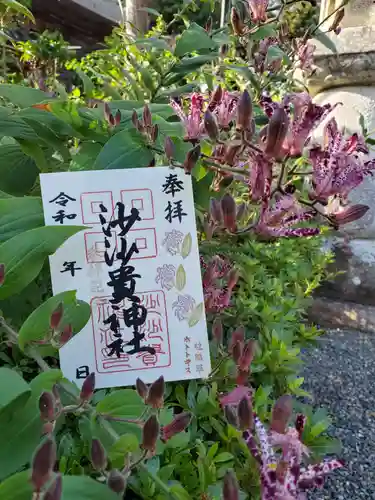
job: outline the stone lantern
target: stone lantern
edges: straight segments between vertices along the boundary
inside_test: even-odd
[[[342,103],[333,113],[340,127],[344,127],[348,133],[361,132],[360,120],[375,139],[375,0],[351,0],[345,7],[345,15],[340,25],[342,29],[339,35],[332,33],[327,34],[338,50],[336,54],[318,42],[313,42],[317,45],[315,61],[318,71],[307,80],[307,85],[317,104],[334,103],[338,102]],[[348,225],[331,242],[336,255],[336,269],[345,272],[323,287],[319,293],[324,296],[324,300],[317,298],[313,310],[313,316],[321,322],[375,331],[375,171],[374,178],[368,177],[361,186],[352,192],[351,199],[354,203],[367,204],[370,208],[366,215],[357,222]],[[341,0],[322,0],[320,17],[321,21],[340,6]],[[333,20],[331,18],[321,26],[321,31],[326,31]],[[375,146],[370,156],[375,157]],[[317,132],[318,137],[322,131],[321,127]]]

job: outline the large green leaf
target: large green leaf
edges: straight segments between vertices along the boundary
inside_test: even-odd
[[[9,109],[0,108],[0,137],[12,137],[16,139],[26,140],[31,141],[36,141],[38,137],[32,128],[16,114],[11,114]]]
[[[102,145],[95,142],[83,142],[80,146],[79,151],[73,156],[71,161],[69,170],[71,171],[92,170],[95,163],[97,157],[103,147]]]
[[[35,108],[29,107],[31,108],[22,109],[17,115],[26,121],[31,120],[35,123],[40,123],[52,130],[55,135],[63,137],[69,137],[74,136],[76,132],[71,125],[67,123],[57,116],[51,112],[46,110]]]
[[[93,168],[99,170],[147,167],[153,159],[154,155],[147,145],[142,135],[135,129],[126,129],[113,136],[105,145],[97,157]]]
[[[34,341],[42,340],[46,338],[50,331],[50,318],[52,313],[61,302],[63,305],[63,316],[61,322],[62,325],[70,324],[74,333],[79,333],[86,324],[90,317],[91,311],[89,304],[83,301],[76,299],[76,291],[66,291],[50,298],[35,310],[31,314],[22,326],[19,332],[19,345],[23,350],[28,343]]]
[[[34,160],[25,154],[22,150],[19,144],[8,144],[0,146],[0,189],[8,193],[15,195],[23,195],[28,193],[33,186],[37,178],[39,171]]]
[[[8,368],[0,368],[0,419],[6,412],[10,415],[15,411],[19,409],[25,405],[31,394],[31,390],[29,386],[17,372]]]
[[[188,29],[184,31],[178,41],[174,52],[177,57],[181,57],[188,53],[194,52],[198,52],[202,50],[208,50],[212,49],[216,47],[216,45],[205,30],[200,26],[193,22]]]
[[[10,10],[22,15],[26,17],[32,21],[34,23],[35,23],[35,19],[32,13],[23,3],[19,2],[16,0],[1,0],[1,3],[7,6]]]
[[[43,209],[41,199],[37,197],[10,197],[0,199],[0,242],[3,242],[25,231],[43,226],[44,222]]]
[[[334,53],[337,53],[337,48],[335,44],[333,39],[331,38],[330,34],[325,33],[319,29],[315,29],[317,30],[314,30],[314,38],[316,39],[323,45]]]
[[[22,410],[11,416],[0,413],[0,428],[2,431],[0,434],[0,481],[12,474],[29,462],[33,453],[40,442],[43,423],[40,417],[38,406],[38,401],[41,394],[44,390],[50,391],[55,383],[63,378],[60,370],[52,370],[43,373],[38,376],[30,383],[31,395],[27,402]],[[6,498],[4,491],[4,483],[0,484],[0,496],[1,500]],[[10,498],[16,499],[21,498],[15,495]]]
[[[107,415],[131,418],[136,418],[140,416],[144,410],[145,406],[143,401],[134,389],[121,389],[113,392],[101,400],[97,405],[96,409],[98,413]]]
[[[14,84],[0,84],[0,96],[8,100],[17,106],[21,108],[26,108],[36,104],[38,104],[52,99],[48,95],[41,90]]]
[[[205,64],[214,61],[218,57],[218,53],[207,55],[203,55],[192,57],[182,59],[181,63],[174,65],[170,72],[180,75],[181,77],[189,73],[197,70]],[[165,82],[171,83],[171,81],[168,77]]]
[[[83,229],[85,227],[75,226],[46,226],[39,228],[30,230],[16,236],[5,242],[0,245],[0,263],[5,264],[5,280],[3,284],[0,288],[0,299],[4,299],[11,295],[19,292],[35,279],[41,270],[44,262],[47,256],[53,254],[67,239]]]
[[[120,498],[104,484],[98,482],[87,476],[63,476],[62,487],[62,500],[117,500]],[[30,471],[23,471],[9,478],[0,485],[0,496],[1,500],[30,500],[32,497],[32,486],[30,482]]]

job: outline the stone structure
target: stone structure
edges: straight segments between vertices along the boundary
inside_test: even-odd
[[[342,30],[338,36],[333,33],[328,35],[337,47],[337,54],[317,42],[315,63],[319,71],[306,82],[317,104],[341,102],[342,106],[337,107],[334,114],[340,126],[351,132],[360,131],[360,119],[362,115],[366,129],[375,137],[375,2],[371,0],[350,0],[345,9],[345,16],[341,24]],[[363,219],[349,225],[331,242],[336,255],[336,268],[344,272],[333,281],[324,285],[318,294],[331,300],[316,300],[313,310],[313,315],[317,321],[375,331],[375,178],[368,177],[363,184],[352,193],[352,202],[368,204],[370,209]],[[321,21],[338,6],[342,0],[324,0],[321,7]],[[323,32],[329,26],[322,25]],[[332,23],[332,17],[326,24]],[[316,134],[321,135],[322,128]],[[375,157],[375,148],[371,156]]]

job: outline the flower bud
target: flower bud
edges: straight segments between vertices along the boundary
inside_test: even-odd
[[[218,316],[216,317],[215,317],[212,328],[212,335],[216,342],[220,344],[223,342],[223,326],[220,318]]]
[[[204,123],[205,129],[210,139],[214,142],[216,142],[219,137],[219,128],[215,116],[207,109],[205,113],[204,114]]]
[[[2,262],[0,265],[0,286],[4,283],[5,279],[5,266]]]
[[[169,136],[166,136],[164,143],[164,149],[166,156],[169,159],[167,160],[172,160],[174,156],[174,151],[175,149],[174,144],[172,140]]]
[[[63,303],[60,302],[52,313],[50,317],[50,326],[53,330],[57,329],[59,325],[63,315]]]
[[[219,51],[220,57],[224,58],[228,53],[228,45],[226,44],[224,44],[220,46],[220,50]]]
[[[218,223],[216,224],[221,225],[223,221],[223,215],[222,211],[221,204],[219,201],[214,198],[211,198],[210,201],[210,211],[209,209],[210,217],[214,223]]]
[[[229,424],[235,427],[238,427],[238,420],[237,415],[234,408],[230,405],[225,405],[224,408],[224,414],[226,419]]]
[[[248,397],[243,397],[240,402],[237,408],[237,414],[238,418],[239,426],[241,430],[247,430],[252,428],[253,424],[253,416],[251,404]]]
[[[342,8],[335,13],[332,23],[328,29],[329,33],[331,31],[336,31],[339,27],[339,26],[345,15],[345,10],[346,9]]]
[[[340,212],[331,215],[331,217],[334,221],[339,226],[350,223],[357,220],[361,218],[366,214],[369,209],[369,206],[360,204],[356,204],[347,208]]]
[[[152,117],[150,109],[148,105],[147,104],[144,106],[143,113],[143,124],[145,128],[150,128],[152,125]]]
[[[225,194],[221,201],[221,205],[223,216],[223,221],[224,225],[229,231],[234,233],[237,229],[236,222],[236,206],[235,201],[231,195]]]
[[[223,93],[222,87],[219,84],[213,93],[212,93],[207,109],[208,110],[212,113],[214,110],[220,103],[222,99]]]
[[[235,380],[237,385],[245,385],[248,383],[249,375],[249,370],[241,370],[237,365],[237,371]]]
[[[118,126],[120,125],[121,119],[121,111],[119,110],[117,110],[115,117],[115,125]]]
[[[270,157],[278,158],[282,152],[282,146],[286,137],[288,131],[289,123],[289,118],[284,108],[282,107],[277,107],[269,121],[267,129],[267,137],[265,143],[265,154]]]
[[[254,357],[255,345],[255,341],[253,340],[249,340],[246,344],[244,348],[241,356],[238,362],[238,365],[239,369],[245,371],[249,371],[251,363]]]
[[[146,403],[156,409],[162,408],[164,403],[164,396],[165,386],[164,377],[160,376],[156,381],[152,383],[148,391],[148,394],[146,399]]]
[[[173,420],[170,424],[163,426],[161,432],[161,441],[165,442],[172,438],[175,435],[183,431],[187,428],[191,421],[191,413],[184,412],[175,416]]]
[[[270,427],[272,431],[276,432],[280,434],[285,434],[288,422],[292,414],[292,397],[289,395],[284,395],[278,399],[274,405],[272,412],[271,423]]]
[[[237,342],[242,344],[244,342],[245,334],[245,329],[243,326],[239,326],[237,329],[232,332],[231,338],[229,346],[229,351],[231,351]]]
[[[43,436],[52,434],[54,430],[55,426],[55,422],[45,422],[43,425],[41,435]]]
[[[81,391],[80,396],[81,401],[89,401],[91,398],[94,392],[95,388],[95,373],[93,372],[84,380]]]
[[[101,471],[105,469],[107,465],[107,457],[106,452],[104,448],[99,439],[94,438],[92,439],[90,456],[91,460],[93,466],[96,470]]]
[[[244,24],[240,17],[239,13],[235,7],[232,7],[231,12],[231,23],[233,31],[236,35],[242,35],[244,31]]]
[[[185,173],[190,174],[194,168],[200,157],[201,151],[200,145],[199,144],[196,146],[187,153],[183,166],[185,171]]]
[[[237,479],[233,472],[232,471],[228,471],[225,475],[224,479],[223,490],[223,500],[239,500],[239,489]]]
[[[107,484],[110,489],[114,492],[118,494],[123,494],[125,490],[126,486],[126,482],[125,478],[121,473],[121,472],[116,469],[112,469],[109,474],[107,478]]]
[[[241,342],[237,342],[233,345],[232,350],[232,357],[235,363],[237,364],[242,354],[242,344]]]
[[[240,130],[248,130],[252,119],[252,101],[249,92],[245,89],[240,98],[238,102],[237,111],[236,129]]]
[[[151,131],[150,137],[153,142],[157,142],[156,141],[158,137],[159,131],[159,126],[156,124],[152,126]]]
[[[64,345],[72,338],[73,334],[72,330],[72,326],[73,325],[69,324],[67,325],[66,325],[60,335],[59,341],[61,346]]]
[[[104,115],[106,120],[109,125],[113,126],[115,123],[115,121],[108,103],[105,103],[104,106]]]
[[[45,493],[43,497],[43,500],[61,500],[62,496],[62,478],[61,474],[58,474],[53,481]]]
[[[306,417],[302,414],[298,414],[296,418],[295,425],[295,427],[299,435],[299,436],[301,440],[302,435],[305,425],[306,421]]]
[[[133,110],[132,117],[132,122],[136,129],[139,130],[140,130],[140,122],[138,118],[138,115],[136,110]]]
[[[31,481],[34,487],[34,491],[39,492],[44,485],[48,482],[51,476],[53,468],[55,464],[56,460],[56,445],[54,440],[52,437],[48,437],[38,448],[36,451],[32,461],[32,466]]]
[[[45,391],[41,395],[39,399],[39,408],[41,419],[45,421],[53,421],[55,416],[55,403],[53,395],[49,392]]]
[[[227,287],[229,291],[232,291],[233,289],[236,285],[238,281],[239,277],[239,272],[235,269],[234,268],[229,271],[228,276]]]
[[[142,440],[142,448],[152,453],[155,451],[156,442],[158,438],[159,434],[159,423],[157,419],[156,415],[151,415],[145,423],[143,427]]]
[[[142,399],[145,400],[147,397],[148,393],[148,389],[146,384],[139,378],[137,378],[136,383],[136,388],[137,392]]]

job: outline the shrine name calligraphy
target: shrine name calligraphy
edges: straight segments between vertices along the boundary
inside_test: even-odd
[[[144,352],[155,354],[155,349],[148,346],[142,346],[141,343],[145,336],[140,330],[147,317],[147,309],[141,304],[141,300],[136,294],[136,279],[141,278],[133,265],[128,264],[133,255],[139,253],[136,243],[132,243],[129,249],[126,236],[135,223],[141,220],[138,209],[131,208],[129,215],[125,215],[125,205],[119,201],[116,205],[117,213],[117,219],[108,221],[103,214],[108,212],[107,208],[101,203],[100,207],[101,213],[99,217],[105,239],[105,263],[110,269],[114,264],[115,260],[120,263],[119,267],[108,272],[110,280],[107,284],[113,289],[111,303],[113,312],[104,320],[104,324],[108,325],[115,339],[107,345],[108,357],[116,356],[120,358],[122,354],[132,355],[137,353]],[[112,230],[117,228],[121,229],[117,234],[120,238],[120,249],[116,252],[116,248],[111,252],[111,244]],[[122,338],[120,320],[122,319],[126,327],[132,330],[132,339],[126,343]],[[122,309],[119,304],[125,301],[130,303],[130,307]],[[130,350],[124,350],[127,346]]]

